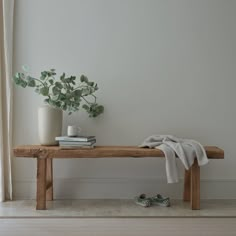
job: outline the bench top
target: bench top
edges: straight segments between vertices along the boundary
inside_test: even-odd
[[[97,146],[91,149],[62,149],[58,146],[51,146],[29,145],[25,145],[23,146],[19,146],[13,149],[14,157],[45,158],[95,158],[130,157],[164,157],[164,153],[158,149],[142,148],[135,146]],[[209,159],[224,159],[224,151],[218,147],[212,146],[205,146],[206,153]]]

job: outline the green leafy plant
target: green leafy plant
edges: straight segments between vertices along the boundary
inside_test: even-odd
[[[96,117],[105,111],[103,106],[97,103],[97,97],[93,94],[99,89],[96,83],[89,81],[87,77],[81,74],[80,78],[74,76],[67,76],[64,72],[57,80],[55,69],[51,69],[47,71],[42,71],[40,78],[35,78],[29,75],[27,68],[23,67],[24,72],[18,72],[14,75],[13,79],[16,85],[20,86],[24,88],[29,87],[34,88],[35,92],[45,97],[44,102],[49,105],[53,107],[62,109],[64,111],[68,111],[70,115],[74,112],[78,111],[81,106],[87,111],[90,117]]]

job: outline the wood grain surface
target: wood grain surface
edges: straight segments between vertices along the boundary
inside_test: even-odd
[[[16,157],[42,158],[96,158],[129,157],[164,157],[164,153],[161,150],[157,149],[144,148],[140,148],[136,146],[98,146],[92,149],[79,149],[73,150],[69,149],[65,150],[62,149],[58,146],[51,146],[29,145],[25,145],[23,146],[19,146],[13,149],[14,155]],[[224,151],[218,147],[212,146],[206,146],[205,148],[207,155],[209,159],[224,159]]]

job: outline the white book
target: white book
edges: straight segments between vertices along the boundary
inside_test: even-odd
[[[55,140],[58,141],[70,141],[75,142],[73,141],[77,142],[78,141],[85,142],[93,140],[95,140],[95,136],[78,136],[74,137],[62,136],[58,136],[60,137],[56,137]]]
[[[92,149],[96,146],[92,145],[90,146],[60,146],[60,149]]]
[[[59,141],[60,147],[61,145],[68,146],[90,146],[96,143],[96,140],[89,142],[77,142],[73,141],[75,142],[67,141]]]

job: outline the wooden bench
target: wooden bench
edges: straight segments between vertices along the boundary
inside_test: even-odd
[[[139,158],[157,157],[163,158],[164,154],[161,150],[157,149],[153,149],[141,148],[133,146],[98,146],[93,149],[62,150],[57,146],[48,146],[30,145],[25,146],[19,146],[14,149],[14,153],[15,157],[20,157],[37,158],[37,199],[36,210],[42,210],[46,209],[46,200],[53,200],[53,158],[117,158],[115,157],[124,158],[130,157]],[[194,163],[190,170],[185,171],[184,184],[183,201],[191,201],[191,207],[193,210],[200,209],[200,166],[199,168],[196,158]],[[221,148],[210,146],[205,147],[207,155],[209,159],[224,159],[224,152]]]

